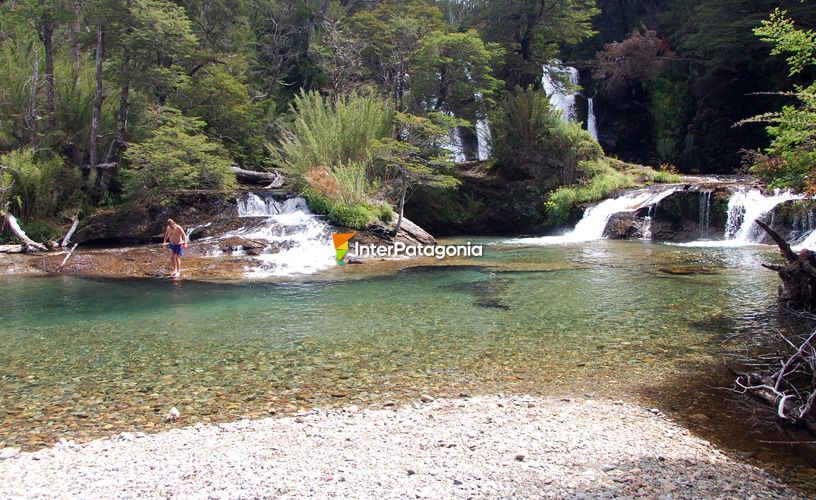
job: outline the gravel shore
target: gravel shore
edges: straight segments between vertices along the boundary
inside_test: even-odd
[[[414,498],[535,496],[593,498],[627,495],[655,498],[806,498],[802,494],[778,482],[762,470],[734,460],[656,412],[628,404],[605,401],[493,396],[463,399],[426,401],[391,410],[316,411],[303,416],[242,421],[216,425],[198,425],[147,436],[125,433],[114,438],[82,444],[64,443],[33,453],[23,453],[0,460],[0,497],[82,497],[87,498],[134,497],[352,497],[407,497]]]

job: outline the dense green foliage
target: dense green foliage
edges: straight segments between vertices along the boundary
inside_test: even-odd
[[[609,150],[627,160],[634,156],[652,164],[675,163],[683,168],[701,161],[718,161],[762,140],[765,131],[754,125],[735,128],[731,125],[786,97],[749,95],[757,91],[797,88],[799,104],[786,107],[770,131],[775,141],[756,171],[802,187],[811,161],[801,113],[809,108],[813,33],[790,24],[791,17],[811,26],[816,19],[812,3],[795,0],[661,0],[650,2],[599,0],[376,0],[369,2],[334,0],[205,2],[201,0],[22,0],[0,3],[0,153],[32,167],[6,173],[36,179],[38,199],[16,192],[12,209],[26,219],[49,219],[102,205],[141,199],[164,204],[182,189],[229,189],[236,182],[228,167],[284,170],[299,189],[308,188],[331,205],[323,211],[355,227],[392,215],[380,206],[400,208],[417,188],[454,189],[460,181],[445,146],[454,127],[472,134],[477,121],[489,117],[493,138],[495,174],[540,193],[595,177],[598,186],[574,197],[578,202],[621,183],[614,170],[595,168],[604,175],[587,175],[591,165],[606,164],[600,146],[578,125],[564,123],[551,109],[541,89],[542,65],[560,56],[582,68],[583,97],[597,96]],[[755,37],[752,32],[779,4],[789,11],[775,13]],[[790,57],[791,72],[779,58],[767,57],[770,50]]]
[[[596,160],[602,156],[603,152],[595,140],[577,124],[564,122],[559,114],[551,108],[547,96],[540,91],[516,89],[515,93],[507,95],[494,117],[494,152],[498,163],[496,168],[507,177],[533,180],[539,188],[548,189],[576,182],[576,170],[580,161]]]
[[[606,151],[628,160],[657,164],[665,162],[675,163],[683,170],[731,173],[742,164],[741,150],[762,148],[768,144],[765,130],[757,124],[733,125],[755,115],[779,108],[789,100],[775,93],[806,82],[813,74],[812,68],[792,77],[780,58],[769,57],[770,47],[752,33],[775,8],[780,7],[806,27],[816,25],[816,4],[810,1],[791,0],[661,0],[646,2],[631,0],[597,0],[602,12],[592,22],[599,35],[568,51],[572,60],[592,59],[598,51],[608,56],[601,59],[603,68],[595,74],[599,85],[595,108],[599,110],[599,124],[609,138],[601,141]],[[608,77],[608,66],[613,66],[624,79]]]
[[[784,106],[781,111],[754,117],[754,121],[770,122],[767,130],[772,140],[770,147],[755,156],[753,171],[767,180],[775,187],[788,187],[812,195],[816,194],[816,81],[812,81],[807,85],[797,86],[792,94],[797,103]],[[754,31],[762,40],[773,44],[772,54],[786,56],[791,75],[800,74],[809,67],[816,67],[816,31],[798,28],[785,12],[778,9]]]
[[[656,171],[650,168],[637,165],[628,164],[611,158],[602,158],[594,160],[581,161],[578,168],[579,184],[560,187],[552,192],[545,203],[545,207],[548,223],[556,225],[564,222],[568,218],[570,211],[576,204],[600,201],[618,190],[635,187],[657,182],[658,183],[679,182],[681,178],[678,174],[670,171]]]
[[[229,168],[231,163],[224,155],[221,145],[208,138],[203,132],[204,124],[202,120],[185,116],[173,108],[164,108],[157,112],[155,129],[143,143],[133,145],[124,153],[129,165],[122,171],[124,193],[128,199],[162,203],[172,202],[180,190],[200,188],[204,189],[227,190],[235,187],[235,179]]]

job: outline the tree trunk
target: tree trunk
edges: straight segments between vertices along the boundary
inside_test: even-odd
[[[37,124],[37,116],[39,85],[40,76],[39,73],[39,57],[36,55],[32,70],[31,84],[29,102],[29,107],[26,118],[26,126],[29,138],[29,143],[32,149],[36,150],[38,141]]]
[[[330,4],[329,0],[322,0],[320,7],[308,19],[306,30],[306,45],[305,49],[307,57],[311,55],[311,49],[317,25],[319,25],[323,20],[328,10]]]
[[[769,234],[776,243],[788,263],[783,266],[777,266],[765,265],[765,267],[777,271],[782,281],[778,290],[779,299],[786,306],[794,310],[816,311],[816,269],[813,264],[816,263],[816,256],[812,255],[800,257],[791,249],[789,244],[782,237],[763,222],[757,221],[758,225]]]
[[[65,235],[61,241],[60,246],[64,248],[67,247],[70,241],[78,226],[79,222],[79,217],[77,216],[72,217],[73,222],[69,230]]]
[[[121,83],[120,98],[115,133],[106,157],[106,163],[118,163],[122,152],[126,146],[124,137],[127,126],[127,122],[129,109],[129,92],[131,80],[130,59],[130,52],[129,47],[123,46],[123,57],[120,77]],[[129,17],[132,4],[132,0],[127,0],[127,11]],[[126,31],[128,34],[132,33],[133,28],[129,25]],[[107,187],[106,185],[101,187],[104,191]]]
[[[399,207],[398,219],[394,229],[393,236],[397,236],[400,230],[403,218],[404,212],[404,207],[406,198],[407,188],[407,182],[404,181],[402,187],[400,198]]]
[[[77,70],[80,66],[79,34],[81,27],[80,23],[79,0],[73,0],[71,3],[72,21],[69,25],[69,36],[71,57],[74,65]]]
[[[48,128],[49,132],[56,129],[55,87],[54,80],[54,54],[53,39],[54,25],[52,17],[50,13],[46,11],[42,16],[40,30],[40,37],[43,44],[45,55],[45,77],[46,99],[46,109]]]
[[[97,39],[95,61],[95,90],[93,103],[89,150],[89,167],[90,169],[86,186],[90,194],[94,195],[97,174],[98,156],[98,143],[102,103],[103,99],[102,78],[102,62],[104,54],[104,29],[102,25],[97,26]]]
[[[130,72],[129,63],[130,59],[129,52],[126,51],[123,57],[122,76],[119,107],[117,115],[117,119],[115,133],[107,154],[106,163],[118,163],[120,157],[126,146],[124,137],[127,126],[129,107]]]
[[[46,247],[43,245],[35,242],[29,238],[19,225],[15,217],[11,213],[5,212],[5,223],[12,233],[15,236],[20,240],[23,246],[26,251],[45,251]]]
[[[230,169],[235,174],[239,181],[250,183],[268,184],[267,188],[277,188],[282,186],[285,180],[284,176],[279,173],[274,171],[270,172],[264,172],[245,170],[235,166],[231,166]]]

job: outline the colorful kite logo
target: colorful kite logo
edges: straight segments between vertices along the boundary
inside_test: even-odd
[[[344,264],[343,260],[348,252],[349,245],[348,243],[351,238],[355,236],[356,233],[336,233],[332,235],[333,241],[336,251],[336,255],[337,263],[341,265]]]

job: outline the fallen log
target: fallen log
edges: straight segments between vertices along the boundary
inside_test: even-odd
[[[14,236],[15,236],[20,240],[25,251],[46,251],[47,249],[45,246],[30,239],[22,229],[14,216],[10,213],[6,213],[5,218],[6,224]]]
[[[763,222],[757,221],[758,225],[774,240],[779,248],[780,252],[787,261],[786,265],[763,265],[764,267],[776,271],[782,281],[778,289],[779,300],[787,307],[794,310],[816,311],[816,270],[813,266],[813,262],[816,262],[816,255],[809,251],[797,255],[783,237]]]
[[[68,253],[63,260],[59,267],[61,271],[65,266],[68,260],[74,252],[78,246],[78,244],[74,244],[70,251]]]
[[[60,247],[64,248],[67,247],[70,242],[71,238],[75,232],[79,223],[79,219],[77,215],[71,218],[73,222],[70,228],[63,238],[60,243]]]
[[[285,178],[282,174],[276,171],[270,171],[266,172],[245,170],[236,166],[231,166],[230,169],[236,176],[239,181],[256,184],[267,184],[266,188],[268,189],[279,188],[285,183]]]
[[[24,250],[22,245],[0,245],[0,253],[22,253]]]

